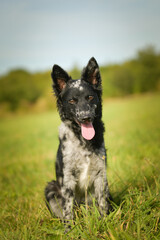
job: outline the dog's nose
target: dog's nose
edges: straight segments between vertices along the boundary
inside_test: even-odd
[[[82,117],[82,122],[85,123],[91,122],[91,118],[89,117],[84,117],[83,119]]]

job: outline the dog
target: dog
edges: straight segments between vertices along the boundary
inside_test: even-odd
[[[96,201],[100,214],[103,216],[108,213],[110,206],[110,201],[111,197],[109,192],[108,183],[106,175],[106,151],[104,141],[104,125],[101,119],[102,117],[102,85],[99,67],[96,60],[92,56],[87,65],[83,70],[80,79],[74,81],[59,65],[54,65],[51,74],[53,82],[53,87],[57,102],[57,106],[62,122],[59,128],[59,144],[55,166],[56,170],[56,180],[49,182],[45,189],[45,196],[48,208],[54,215],[66,222],[74,218],[74,213],[73,209],[74,205],[79,205],[84,203],[90,205],[94,198]]]

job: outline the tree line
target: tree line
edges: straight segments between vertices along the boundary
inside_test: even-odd
[[[103,81],[103,97],[116,97],[139,93],[158,91],[160,90],[160,53],[152,46],[148,46],[138,51],[136,55],[133,59],[127,61],[121,64],[115,64],[103,66],[100,67],[101,74]],[[0,106],[6,106],[6,110],[14,111],[25,106],[29,107],[38,103],[42,98],[45,102],[46,109],[52,105],[52,97],[53,93],[51,88],[52,82],[50,75],[50,71],[37,73],[31,73],[25,70],[21,69],[17,69],[9,72],[5,76],[0,76]],[[75,67],[69,73],[75,78],[79,78],[80,74],[80,70]]]

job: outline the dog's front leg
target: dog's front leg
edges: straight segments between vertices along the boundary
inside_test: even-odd
[[[95,191],[95,195],[98,205],[101,216],[103,216],[107,214],[109,210],[109,202],[108,204],[109,196],[109,191],[108,184],[105,172],[100,172],[96,178],[94,182]]]
[[[76,182],[74,176],[67,171],[63,171],[68,173],[64,175],[62,190],[63,204],[63,219],[64,223],[69,223],[73,218],[73,205],[75,194],[75,188]]]

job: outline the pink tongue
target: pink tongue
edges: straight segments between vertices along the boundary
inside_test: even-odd
[[[93,127],[92,123],[87,123],[85,124],[81,124],[81,131],[82,135],[86,140],[90,140],[94,137],[95,133],[95,131]]]

